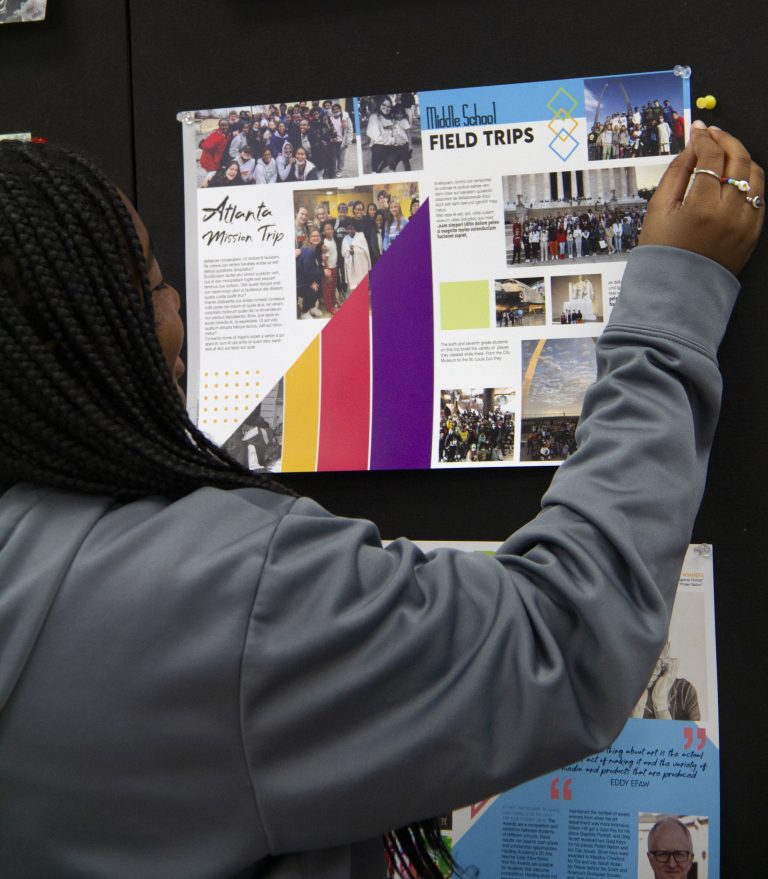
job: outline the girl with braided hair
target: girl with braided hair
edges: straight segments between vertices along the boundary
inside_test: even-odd
[[[190,422],[177,386],[184,366],[178,357],[183,339],[177,292],[164,281],[144,227],[131,205],[84,159],[47,146],[6,141],[0,145],[0,289],[3,317],[2,345],[3,459],[0,478],[5,484],[23,479],[77,491],[111,494],[121,499],[159,493],[175,498],[205,484],[226,487],[264,482],[234,467],[231,460]]]
[[[702,125],[666,173],[650,205],[640,246],[630,254],[620,298],[597,345],[598,379],[585,396],[576,452],[562,465],[543,501],[543,513],[508,539],[495,556],[442,550],[426,555],[405,539],[384,548],[373,524],[340,518],[232,460],[195,428],[181,400],[179,295],[164,280],[144,227],[132,207],[86,160],[46,145],[0,142],[0,700],[0,844],[3,877],[85,877],[185,879],[215,877],[378,879],[383,875],[438,877],[448,864],[433,818],[593,753],[613,741],[638,700],[664,643],[680,567],[700,498],[720,399],[716,352],[739,286],[735,278],[757,241],[764,210],[714,176],[748,177],[752,198],[763,195],[763,175],[738,140]]]

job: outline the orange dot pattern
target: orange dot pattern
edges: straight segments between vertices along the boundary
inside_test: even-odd
[[[260,374],[260,370],[222,370],[220,371],[207,371],[202,374],[203,381],[201,389],[200,412],[200,426],[224,424],[238,425],[254,409],[260,390],[260,382],[257,378]]]

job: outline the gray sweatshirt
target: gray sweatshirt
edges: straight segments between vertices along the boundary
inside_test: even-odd
[[[715,355],[739,286],[730,273],[703,257],[664,247],[642,247],[630,256],[619,301],[597,346],[598,380],[586,396],[576,452],[559,469],[537,518],[510,537],[495,557],[444,550],[425,555],[405,539],[384,548],[372,523],[335,517],[308,499],[295,500],[257,489],[202,489],[174,503],[156,496],[128,504],[20,483],[0,497],[0,871],[5,878],[209,879],[244,875],[285,879],[382,879],[384,831],[473,802],[601,749],[617,735],[640,694],[663,643],[680,566],[700,500],[719,403],[720,381]]]

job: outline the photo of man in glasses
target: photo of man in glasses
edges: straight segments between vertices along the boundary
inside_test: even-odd
[[[647,856],[655,879],[667,879],[667,877],[687,877],[693,862],[693,847],[691,834],[686,825],[676,818],[672,817],[665,817],[655,823],[648,834],[647,840],[648,848]]]

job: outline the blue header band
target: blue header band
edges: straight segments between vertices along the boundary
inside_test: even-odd
[[[550,81],[421,92],[419,96],[422,128],[427,130],[547,121],[553,118],[583,117],[584,84],[582,78]]]

